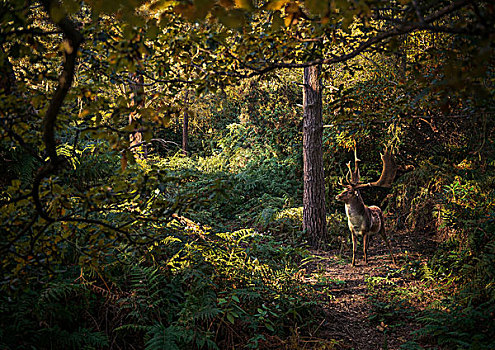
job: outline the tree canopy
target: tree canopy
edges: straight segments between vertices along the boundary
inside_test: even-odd
[[[303,88],[308,88],[301,71],[321,66],[322,94],[320,137],[325,177],[318,180],[325,190],[327,237],[320,248],[330,251],[348,246],[344,214],[334,199],[346,159],[357,146],[363,159],[363,176],[372,179],[380,172],[379,156],[384,144],[395,149],[398,166],[398,180],[390,191],[370,191],[364,199],[387,208],[388,227],[422,239],[432,234],[441,242],[436,255],[428,253],[428,263],[410,257],[401,249],[402,266],[395,273],[408,278],[438,283],[445,293],[443,300],[450,313],[432,307],[431,333],[450,346],[458,340],[461,347],[489,346],[493,325],[467,346],[465,333],[448,335],[450,330],[440,329],[441,321],[451,317],[458,322],[464,315],[478,325],[493,309],[493,124],[495,8],[491,1],[233,0],[0,1],[0,199],[1,309],[0,345],[7,348],[229,348],[240,344],[254,348],[287,345],[292,336],[296,345],[315,335],[320,328],[309,320],[313,306],[320,304],[322,277],[308,276],[318,266],[307,242],[312,240],[303,229]],[[189,153],[183,154],[179,145],[183,136],[188,138]],[[448,285],[455,285],[457,297],[447,298]],[[182,132],[184,115],[189,116],[189,130]]]

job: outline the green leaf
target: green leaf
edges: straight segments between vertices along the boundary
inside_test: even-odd
[[[50,16],[55,23],[57,23],[61,21],[66,15],[66,14],[63,8],[57,4],[52,4],[52,6],[50,8]]]
[[[284,22],[281,16],[281,12],[279,11],[275,11],[272,17],[272,19],[271,30],[275,32],[279,30],[283,27],[284,23]]]
[[[234,10],[229,11],[223,16],[219,18],[220,23],[221,23],[230,28],[239,28],[245,25],[246,21],[245,15],[244,14],[242,10],[236,9],[232,9]]]
[[[327,1],[321,0],[305,0],[305,5],[308,10],[314,14],[323,15],[327,13],[329,5]]]

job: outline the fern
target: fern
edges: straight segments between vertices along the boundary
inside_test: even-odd
[[[205,333],[197,332],[174,325],[167,327],[159,323],[151,326],[146,336],[148,339],[146,342],[146,350],[158,350],[156,349],[178,350],[186,348],[194,348],[201,349],[205,347],[209,349],[219,350],[219,348],[216,343],[212,340],[213,334],[206,332]]]
[[[495,305],[492,301],[476,307],[469,307],[465,308],[457,306],[451,311],[431,310],[424,313],[425,314],[417,319],[424,324],[423,328],[415,332],[416,336],[434,336],[439,344],[448,348],[465,349],[490,349],[495,348],[495,324],[493,323],[492,316],[495,309]]]
[[[49,302],[56,302],[61,300],[65,298],[70,294],[75,292],[79,292],[85,289],[84,285],[72,283],[68,281],[63,281],[61,282],[53,282],[48,285],[41,293],[38,301],[39,305],[42,305]]]
[[[103,332],[93,331],[86,328],[80,328],[73,332],[61,329],[58,325],[54,327],[41,329],[40,334],[42,339],[48,339],[42,342],[48,344],[53,348],[78,349],[88,348],[86,349],[97,349],[110,345],[107,337]]]
[[[189,333],[182,328],[177,327],[173,326],[166,327],[162,324],[158,323],[160,324],[155,324],[149,328],[146,336],[149,338],[146,342],[146,350],[160,350],[164,349],[171,350],[182,350],[179,346],[181,339],[189,337]]]
[[[13,148],[1,149],[4,147],[0,148],[0,153],[6,153],[6,157],[11,159],[6,167],[2,170],[1,174],[6,173],[8,178],[15,178],[20,180],[24,184],[29,184],[32,182],[35,172],[39,165],[39,161],[28,153],[19,148]]]
[[[157,268],[151,266],[145,267],[138,264],[130,266],[129,277],[131,292],[130,296],[123,299],[124,303],[124,308],[130,309],[127,317],[131,320],[136,320],[142,325],[150,324],[154,319],[159,318],[161,312],[160,309],[166,307],[168,302],[162,290],[166,285],[166,281],[164,277]]]

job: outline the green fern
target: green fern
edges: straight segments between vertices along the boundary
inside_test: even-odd
[[[80,328],[72,332],[62,329],[58,326],[53,327],[40,330],[40,339],[46,339],[43,343],[49,344],[51,348],[66,349],[100,349],[109,345],[109,341],[106,335],[102,332],[90,330],[86,328]]]
[[[38,300],[39,306],[49,302],[56,302],[66,298],[69,294],[83,291],[85,288],[85,286],[67,281],[60,282],[52,282],[42,291]]]
[[[161,324],[155,324],[148,329],[147,336],[149,338],[146,342],[146,350],[161,350],[165,349],[170,350],[180,350],[178,343],[180,343],[180,339],[183,334],[182,330],[172,326],[166,327]]]

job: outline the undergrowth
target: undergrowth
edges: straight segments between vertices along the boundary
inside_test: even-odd
[[[149,248],[145,257],[135,257],[131,251],[116,253],[115,260],[108,262],[104,279],[97,271],[85,270],[67,272],[61,277],[16,295],[3,295],[0,310],[0,347],[7,349],[21,349],[50,348],[93,349],[110,347],[131,348],[138,346],[148,349],[221,348],[260,348],[273,346],[294,333],[307,331],[315,326],[319,316],[315,312],[311,286],[300,281],[299,262],[309,254],[303,249],[292,247],[250,230],[219,234],[185,228],[173,238],[167,237]]]
[[[166,195],[173,196],[189,194],[193,197],[193,203],[186,215],[192,219],[220,230],[230,230],[245,227],[263,228],[267,218],[271,219],[273,214],[285,209],[298,206],[302,197],[302,188],[300,180],[296,175],[297,162],[291,157],[278,158],[276,151],[261,140],[261,136],[253,133],[250,125],[238,124],[230,124],[227,136],[219,140],[210,155],[185,157],[181,153],[165,158],[150,158],[143,163],[144,169],[151,164],[156,165],[177,179],[176,188],[168,186]]]
[[[405,259],[398,276],[387,276],[381,279],[372,279],[368,281],[374,313],[372,319],[384,323],[411,319],[421,327],[413,333],[415,339],[402,345],[402,349],[417,349],[433,345],[443,349],[495,349],[495,325],[493,321],[495,293],[495,211],[495,194],[493,186],[492,164],[481,170],[476,169],[473,161],[464,160],[454,167],[437,167],[427,163],[422,167],[402,178],[397,187],[392,214],[396,219],[396,229],[405,229],[424,240],[435,238],[440,242],[428,260]],[[403,277],[411,281],[405,286],[398,284]],[[436,176],[427,176],[433,172]]]

